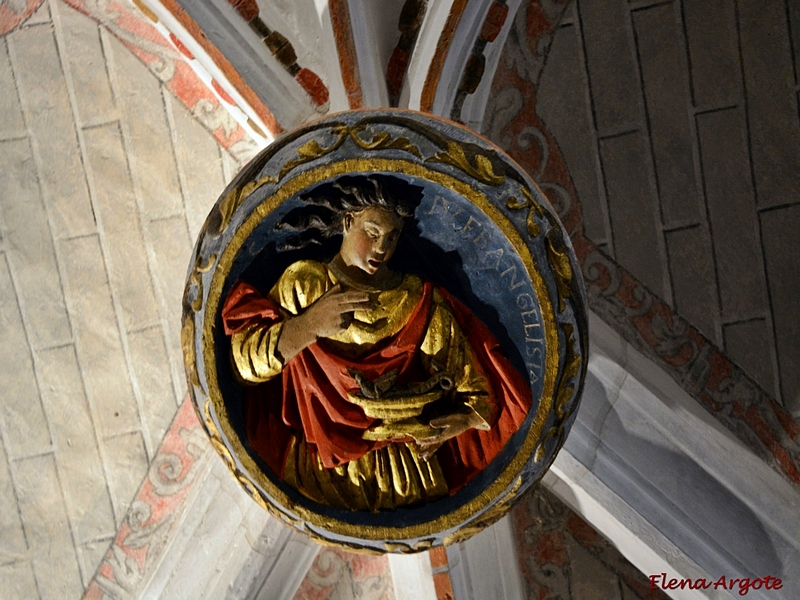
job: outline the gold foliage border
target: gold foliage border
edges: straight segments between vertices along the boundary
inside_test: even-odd
[[[335,152],[349,139],[358,147],[367,151],[394,150],[410,153],[426,163],[441,163],[458,168],[468,176],[489,185],[496,186],[504,182],[506,175],[494,172],[494,164],[490,158],[479,152],[474,152],[474,165],[462,145],[443,136],[428,127],[402,117],[393,123],[380,123],[368,118],[350,125],[337,121],[317,123],[284,139],[284,144],[293,141],[296,136],[307,135],[321,128],[327,129],[334,139],[326,146],[322,146],[319,140],[313,139],[296,148],[296,157],[284,164],[277,177],[268,175],[232,188],[223,198],[216,208],[216,221],[209,232],[214,237],[218,237],[227,228],[233,215],[241,204],[248,196],[266,183],[280,183],[293,169]],[[420,148],[405,137],[394,137],[387,131],[375,131],[372,126],[378,124],[390,124],[409,127],[414,123],[416,131],[441,150],[424,159]],[[527,201],[519,206],[537,207],[540,218],[545,213],[535,201],[526,186],[519,181]],[[530,234],[538,236],[538,226],[533,219],[533,211],[528,221]],[[514,163],[510,157],[506,157],[509,162]],[[363,137],[364,133],[371,138]]]
[[[277,516],[291,525],[305,530],[302,521],[338,535],[374,541],[390,540],[395,541],[414,539],[439,534],[470,520],[497,499],[509,487],[533,454],[541,445],[545,423],[551,411],[559,368],[558,327],[546,286],[526,245],[513,225],[485,196],[473,187],[449,175],[406,160],[378,158],[353,158],[311,169],[289,180],[255,209],[238,229],[222,254],[210,284],[203,327],[203,347],[209,396],[223,434],[247,473],[242,472],[214,426],[210,411],[204,420],[210,435],[218,438],[215,446],[222,455],[234,475],[259,504],[275,513],[270,507],[272,501],[262,496],[253,480],[279,505],[294,513],[295,517],[279,511]],[[427,522],[401,527],[377,526],[366,527],[322,515],[292,500],[263,473],[244,448],[238,436],[231,426],[217,381],[214,339],[214,326],[224,284],[235,258],[245,241],[260,222],[283,202],[317,182],[356,172],[392,172],[421,178],[451,189],[477,206],[497,225],[523,260],[540,303],[545,330],[545,373],[543,391],[537,410],[520,450],[495,481],[473,499],[452,512]],[[503,497],[501,509],[490,508],[487,512],[502,516],[510,506]],[[409,547],[407,551],[420,551],[426,547]]]

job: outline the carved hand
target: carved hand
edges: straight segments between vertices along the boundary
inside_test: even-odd
[[[278,344],[278,351],[286,362],[320,337],[329,337],[345,330],[353,320],[353,311],[370,307],[368,293],[359,291],[342,291],[342,284],[337,284],[326,292],[315,302],[299,315],[287,320],[284,325]]]
[[[467,413],[456,413],[437,418],[430,421],[431,426],[441,429],[441,432],[434,436],[417,440],[417,444],[420,449],[420,458],[424,461],[428,461],[444,442],[451,438],[455,437],[468,430],[477,427],[483,423],[483,419],[474,412],[470,411]]]

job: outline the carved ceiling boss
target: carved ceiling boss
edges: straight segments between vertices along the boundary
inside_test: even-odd
[[[540,190],[501,151],[462,127],[416,112],[383,110],[340,113],[307,125],[275,142],[241,172],[213,209],[198,241],[185,292],[182,336],[188,380],[195,404],[213,443],[245,490],[278,518],[318,540],[373,551],[416,551],[466,538],[504,515],[516,497],[546,472],[574,418],[585,370],[586,324],[584,295],[567,235]]]

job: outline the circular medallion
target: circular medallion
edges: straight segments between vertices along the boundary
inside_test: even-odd
[[[184,293],[182,344],[191,396],[212,443],[246,491],[273,515],[319,541],[375,552],[412,552],[465,539],[503,516],[526,489],[540,479],[555,457],[575,416],[586,367],[587,335],[584,290],[568,236],[541,191],[503,151],[464,127],[429,115],[399,110],[345,112],[310,123],[282,137],[254,159],[227,188],[207,219],[197,242]]]

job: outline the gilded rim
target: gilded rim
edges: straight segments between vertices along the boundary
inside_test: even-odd
[[[289,511],[292,515],[318,528],[341,536],[372,541],[393,540],[410,540],[437,535],[467,522],[500,499],[529,462],[544,433],[544,427],[552,408],[559,368],[559,349],[558,326],[547,287],[535,264],[529,248],[514,225],[486,196],[473,187],[448,174],[402,159],[370,158],[352,158],[313,168],[287,180],[278,190],[255,207],[228,242],[215,269],[206,300],[203,328],[203,354],[208,393],[225,440],[251,481],[267,493],[266,501],[276,503],[279,510]],[[343,521],[319,513],[294,501],[265,475],[244,447],[240,438],[231,425],[217,379],[214,329],[223,288],[234,261],[244,243],[262,220],[285,201],[318,182],[346,174],[372,172],[397,173],[417,177],[451,189],[480,209],[505,236],[525,266],[540,305],[545,332],[545,359],[543,388],[537,410],[518,452],[505,467],[499,477],[472,499],[451,512],[428,521],[400,527],[370,526]]]

